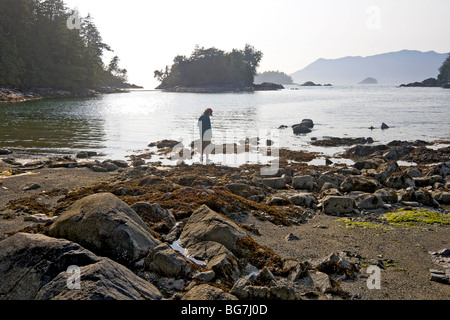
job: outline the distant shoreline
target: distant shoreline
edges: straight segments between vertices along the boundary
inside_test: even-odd
[[[25,88],[7,87],[0,87],[0,103],[11,103],[31,101],[46,99],[61,98],[90,97],[102,94],[123,93],[127,93],[134,89],[141,88],[135,85],[125,88],[104,87],[90,88],[74,90],[68,90],[49,88],[33,88],[29,89]]]
[[[224,85],[214,85],[192,86],[177,86],[165,88],[163,87],[159,87],[155,88],[166,92],[189,93],[217,93],[240,92],[244,92],[267,91],[273,91],[280,90],[284,89],[284,86],[272,83],[263,83],[261,84],[255,84],[246,86]]]

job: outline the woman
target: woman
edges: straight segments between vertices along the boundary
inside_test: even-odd
[[[204,111],[204,112],[202,116],[198,119],[198,124],[200,135],[200,139],[202,143],[201,156],[200,161],[203,162],[203,156],[207,147],[211,145],[212,135],[211,123],[210,118],[213,114],[213,109],[209,108]],[[210,162],[209,157],[209,152],[206,152],[206,162],[208,163]]]

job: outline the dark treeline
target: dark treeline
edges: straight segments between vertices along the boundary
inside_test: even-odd
[[[277,71],[267,71],[262,73],[258,73],[255,79],[255,83],[262,83],[266,82],[269,83],[273,83],[281,85],[286,85],[293,84],[293,80],[292,77],[283,72]]]
[[[154,76],[161,82],[159,89],[164,89],[173,88],[179,86],[187,87],[206,86],[225,86],[244,87],[253,84],[257,68],[262,58],[262,53],[251,46],[247,44],[243,50],[234,49],[230,52],[225,52],[214,47],[206,49],[197,46],[190,57],[182,56],[176,56],[171,67],[166,66],[165,70],[158,70],[154,72]]]
[[[102,59],[105,51],[112,51],[110,47],[102,41],[101,36],[90,15],[81,19],[75,11],[68,9],[62,0],[0,0],[0,86],[9,86],[29,88],[39,88],[75,89],[92,88],[104,86],[121,87],[126,86],[127,70],[119,68],[119,60],[117,56],[106,66]]]
[[[450,82],[450,53],[448,57],[444,62],[442,66],[441,66],[439,70],[440,72],[437,79],[443,82]]]

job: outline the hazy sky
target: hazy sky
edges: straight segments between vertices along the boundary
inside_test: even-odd
[[[226,51],[236,48],[242,50],[247,42],[265,54],[258,71],[279,70],[290,74],[305,67],[319,58],[338,58],[346,56],[364,56],[406,49],[425,51],[450,52],[448,33],[450,29],[450,0],[302,0],[229,0],[225,1],[203,0],[166,0],[162,1],[134,0],[64,0],[69,8],[78,8],[82,17],[91,13],[105,43],[109,44],[121,60],[121,66],[127,69],[130,82],[152,89],[158,84],[153,77],[153,71],[171,64],[176,55],[190,55],[197,44],[206,47],[213,46]]]

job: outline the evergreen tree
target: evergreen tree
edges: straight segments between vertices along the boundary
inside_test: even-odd
[[[90,15],[82,19],[79,28],[69,28],[69,23],[75,12],[68,9],[62,0],[0,0],[0,86],[31,87],[44,87],[68,89],[90,88],[100,86],[124,86],[126,81],[126,70],[118,67],[119,58],[115,57],[113,68],[106,67],[103,62],[103,53],[112,49],[104,43],[99,32]]]
[[[439,68],[440,73],[438,76],[438,80],[445,82],[450,82],[450,53],[449,56],[444,62],[440,69]]]

